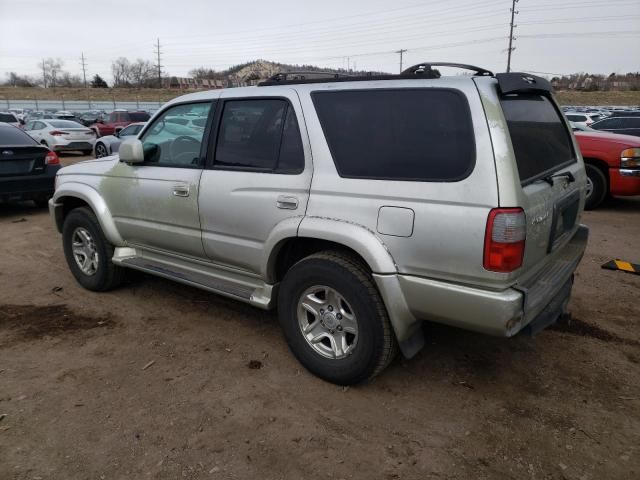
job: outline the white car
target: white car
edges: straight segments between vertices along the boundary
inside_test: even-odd
[[[20,122],[18,118],[14,113],[10,112],[0,112],[0,123],[7,123],[14,126],[19,127],[21,126]]]
[[[601,115],[597,114],[578,112],[565,112],[565,115],[570,122],[574,124],[578,124],[584,126],[589,126],[595,122],[601,119]]]
[[[82,151],[83,154],[88,155],[92,153],[96,138],[94,132],[88,128],[76,122],[68,120],[46,119],[40,119],[27,122],[24,128],[25,132],[37,141],[54,151]]]

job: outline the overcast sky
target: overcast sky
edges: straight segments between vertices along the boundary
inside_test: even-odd
[[[236,64],[259,58],[287,63],[310,64],[331,67],[355,67],[359,69],[397,72],[399,67],[398,49],[408,49],[403,58],[406,65],[432,60],[470,63],[497,71],[505,71],[511,0],[465,0],[444,2],[440,0],[273,0],[266,1],[165,0],[0,0],[0,79],[9,71],[38,76],[38,63],[42,58],[59,57],[64,63],[64,69],[76,74],[81,73],[80,56],[84,51],[88,66],[87,75],[99,74],[109,81],[111,59],[121,56],[154,60],[155,39],[160,38],[163,74],[183,76],[193,67],[204,66],[220,70]],[[640,70],[640,0],[520,0],[517,4],[515,48],[512,64],[514,70],[554,74],[579,72],[622,73]]]

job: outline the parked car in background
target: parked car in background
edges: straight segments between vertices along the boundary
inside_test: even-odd
[[[96,158],[100,158],[108,156],[118,152],[121,142],[129,137],[134,137],[138,134],[145,124],[145,122],[141,122],[137,123],[133,123],[129,125],[113,135],[103,136],[96,140],[94,147],[94,155]]]
[[[599,114],[591,114],[575,112],[566,112],[565,115],[569,121],[575,124],[581,124],[579,125],[589,126],[593,123],[601,118]]]
[[[133,111],[115,110],[109,114],[108,118],[104,120],[100,120],[89,127],[95,132],[97,137],[101,137],[107,135],[112,135],[132,123],[137,122],[145,122],[151,117],[147,112],[139,111]]]
[[[63,120],[69,120],[76,121],[76,117],[72,112],[66,111],[57,111],[53,114],[54,118],[55,118]]]
[[[584,160],[587,174],[587,192],[585,209],[596,209],[609,195],[618,196],[629,196],[640,195],[640,138],[628,135],[614,134],[602,131],[592,130],[594,131],[574,131],[576,138]]]
[[[120,284],[125,268],[136,269],[224,295],[264,309],[278,308],[278,317],[291,350],[306,368],[323,379],[340,384],[360,383],[376,375],[390,363],[398,347],[409,358],[425,344],[421,321],[429,320],[502,337],[542,330],[566,313],[576,269],[587,245],[588,229],[579,223],[585,200],[586,176],[582,157],[545,79],[522,73],[497,74],[471,66],[474,75],[445,77],[424,64],[411,67],[400,76],[300,80],[279,76],[258,86],[184,95],[165,104],[138,136],[120,144],[119,157],[75,164],[61,169],[50,208],[61,236],[68,267],[79,283],[89,290],[106,291]],[[204,132],[166,120],[178,117],[208,118]]]
[[[0,123],[4,123],[9,124],[16,127],[20,127],[21,125],[20,121],[16,115],[14,113],[10,112],[0,112]]]
[[[12,125],[0,123],[0,200],[4,201],[15,200],[32,200],[40,207],[44,207],[54,191],[55,175],[60,167],[59,160],[56,154],[45,147],[39,144],[22,130]]]
[[[105,112],[94,110],[95,111],[90,111],[82,113],[78,118],[77,121],[82,124],[89,127],[94,124],[100,121],[104,121],[105,117],[107,116]]]
[[[46,146],[54,151],[80,151],[86,155],[92,153],[95,140],[95,135],[92,130],[74,121],[53,119],[41,119],[27,122],[24,128],[25,132],[38,142]]]
[[[614,110],[611,112],[611,116],[614,117],[640,117],[640,110],[634,110]]]
[[[590,127],[596,130],[626,135],[640,136],[640,116],[634,117],[616,117],[612,116],[591,124]]]

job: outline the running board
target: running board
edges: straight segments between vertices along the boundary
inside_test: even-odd
[[[141,249],[128,247],[115,248],[113,262],[117,265],[138,270],[185,284],[248,303],[263,309],[269,309],[273,307],[274,292],[275,286],[263,283],[258,277],[246,275],[239,271],[216,266],[212,264]]]

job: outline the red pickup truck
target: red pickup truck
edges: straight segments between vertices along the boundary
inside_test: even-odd
[[[608,195],[619,196],[631,196],[640,195],[640,137],[600,132],[575,131],[575,135],[584,160],[587,174],[587,190],[586,209],[596,209]]]
[[[116,110],[109,114],[108,118],[105,121],[92,124],[89,128],[95,132],[97,137],[112,135],[132,123],[137,122],[146,122],[151,117],[147,112],[139,111],[137,112],[120,110]]]

